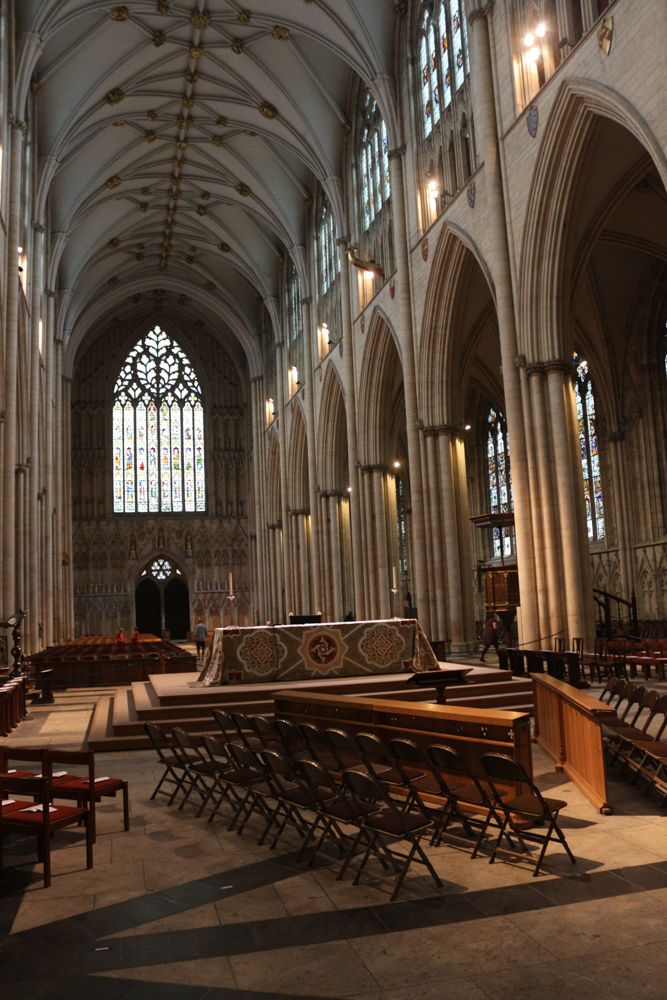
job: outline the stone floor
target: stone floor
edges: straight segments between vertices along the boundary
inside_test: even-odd
[[[150,796],[161,772],[151,752],[97,755],[97,772],[130,779],[132,829],[123,833],[120,801],[99,806],[94,869],[86,871],[82,834],[64,830],[53,839],[53,886],[43,890],[39,867],[33,867],[34,845],[6,838],[0,895],[0,999],[45,1000],[258,1000],[344,998],[359,1000],[544,1000],[663,1000],[667,992],[667,815],[657,794],[647,798],[614,768],[609,775],[609,794],[616,813],[602,817],[536,746],[533,759],[540,787],[568,801],[561,824],[578,861],[573,867],[559,846],[551,849],[542,875],[534,879],[526,862],[505,855],[491,867],[483,854],[472,862],[468,844],[453,838],[429,854],[445,885],[439,890],[414,867],[397,902],[390,903],[391,888],[378,878],[379,866],[369,865],[358,886],[336,881],[337,863],[325,859],[314,871],[294,862],[299,839],[286,834],[274,852],[257,846],[259,824],[250,824],[241,836],[226,831],[226,818],[219,813],[213,824]],[[89,692],[59,694],[51,711],[36,708],[10,739],[14,743],[50,742],[73,746],[83,740]],[[74,724],[66,732],[64,715]]]

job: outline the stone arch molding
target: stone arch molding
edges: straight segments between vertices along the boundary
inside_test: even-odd
[[[564,340],[569,300],[567,278],[570,246],[563,237],[568,219],[576,210],[578,199],[577,181],[589,155],[589,144],[598,119],[608,119],[624,127],[647,151],[667,189],[667,158],[650,126],[635,107],[615,90],[592,81],[574,78],[563,82],[551,110],[531,183],[520,257],[518,329],[519,350],[531,361],[545,361],[564,357],[568,347]]]
[[[382,407],[386,397],[386,378],[393,364],[392,353],[394,353],[403,378],[403,368],[398,338],[395,331],[385,316],[375,307],[370,320],[359,380],[360,390],[358,409],[358,449],[361,460],[365,462],[382,464],[385,457],[385,438],[387,429],[382,418]]]
[[[458,335],[465,305],[465,295],[461,293],[475,263],[480,267],[490,291],[494,307],[496,302],[495,287],[489,266],[476,243],[466,231],[455,225],[446,224],[440,234],[426,292],[418,362],[418,393],[421,419],[426,426],[455,424],[462,418],[463,394],[460,358],[461,346]]]

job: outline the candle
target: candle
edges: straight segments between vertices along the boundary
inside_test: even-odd
[[[392,567],[393,575],[393,589],[397,591],[397,586],[396,567],[394,566]]]
[[[233,597],[233,587],[232,572],[230,572],[229,575],[229,595]]]

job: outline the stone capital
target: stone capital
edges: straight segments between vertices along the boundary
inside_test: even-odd
[[[310,306],[313,299],[309,296],[301,299],[301,304]]]
[[[8,116],[8,120],[11,126],[22,132],[24,135],[27,131],[28,127],[26,122],[16,118],[13,114],[9,113]]]
[[[351,238],[351,234],[346,234],[336,239],[336,245],[341,247],[345,245],[349,244]]]
[[[404,144],[400,146],[388,151],[388,158],[390,159],[402,157],[406,151],[406,145]]]
[[[31,224],[32,230],[39,234],[45,233],[46,229],[45,225],[34,220],[32,220]]]
[[[51,289],[45,289],[45,295],[50,298],[55,298],[57,297],[57,293],[55,290]]]
[[[481,18],[488,18],[492,15],[494,6],[494,0],[472,0],[472,2],[469,1],[469,8],[467,14],[467,19],[470,24]]]

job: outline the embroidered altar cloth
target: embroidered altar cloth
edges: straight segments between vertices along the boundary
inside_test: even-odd
[[[362,676],[367,674],[409,672],[438,669],[437,659],[417,620],[383,620],[286,626],[247,627],[243,628],[227,627],[214,630],[199,679],[205,687],[224,684],[316,679],[321,678]]]

